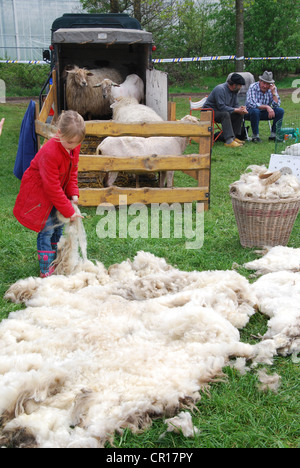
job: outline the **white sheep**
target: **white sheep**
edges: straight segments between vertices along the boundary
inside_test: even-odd
[[[116,69],[108,68],[104,68],[89,70],[75,66],[71,69],[65,70],[67,74],[66,83],[66,97],[68,109],[71,109],[76,111],[84,117],[89,119],[97,117],[101,117],[111,115],[110,103],[105,99],[104,99],[100,90],[94,87],[94,85],[104,78],[111,78],[117,83],[122,83],[122,76]]]
[[[113,109],[113,120],[118,122],[127,123],[143,122],[144,123],[159,122],[164,120],[150,107],[139,103],[137,99],[133,97],[121,97],[116,99],[114,103],[112,103],[110,107]]]
[[[109,156],[140,156],[163,155],[182,155],[186,148],[189,142],[189,137],[130,137],[124,136],[126,137],[107,137],[99,144],[96,151],[99,156],[101,154]],[[174,171],[167,171],[167,175],[164,171],[161,177],[161,186],[163,186],[167,176],[167,186],[171,187],[173,184]],[[118,176],[118,172],[109,172],[106,181],[106,186],[112,186]],[[180,120],[183,122],[198,124],[199,120],[193,116],[187,115]]]
[[[154,154],[163,155],[178,155],[183,153],[188,143],[189,139],[180,137],[151,137],[147,138],[139,137],[119,137],[120,143],[116,142],[116,146],[110,148],[106,142],[102,147],[98,146],[97,150],[98,154],[104,154],[104,146],[108,153],[105,150],[105,154],[118,156],[125,153],[120,151],[126,151],[126,156],[135,155],[150,155]],[[124,123],[141,123],[162,122],[163,120],[151,107],[141,104],[134,98],[129,97],[125,98],[118,98],[111,106],[113,110],[113,120]],[[167,181],[167,186],[171,187],[173,184],[174,171],[161,172],[160,186],[163,187]],[[193,116],[187,115],[181,120],[188,122],[197,123],[198,120]],[[117,173],[108,175],[107,185],[112,185],[116,179]],[[112,138],[109,142],[113,143]]]
[[[144,82],[137,74],[132,74],[127,76],[124,82],[120,84],[116,83],[110,79],[106,78],[99,83],[94,86],[97,87],[101,87],[103,96],[104,99],[108,99],[111,105],[118,97],[132,97],[136,98],[139,103],[144,99]]]

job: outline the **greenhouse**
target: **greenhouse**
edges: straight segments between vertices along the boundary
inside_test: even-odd
[[[0,58],[4,59],[19,60],[43,60],[43,50],[48,48],[50,44],[51,32],[51,27],[54,20],[66,13],[80,13],[82,10],[82,6],[79,0],[48,0],[0,0]]]

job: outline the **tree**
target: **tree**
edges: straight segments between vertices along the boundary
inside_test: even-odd
[[[126,13],[135,18],[140,22],[143,28],[154,33],[161,30],[169,25],[174,15],[174,10],[176,9],[176,5],[183,2],[180,0],[148,0],[144,1],[138,0],[104,0],[100,1],[96,0],[80,0],[83,7],[88,13]]]
[[[134,0],[134,16],[140,23],[142,18],[141,11],[141,0]]]
[[[235,1],[236,5],[236,56],[237,58],[245,56],[244,55],[244,1],[242,0],[237,0]],[[241,73],[244,69],[244,60],[236,60],[236,71]]]
[[[110,0],[110,9],[111,13],[119,13],[119,1],[117,0]]]

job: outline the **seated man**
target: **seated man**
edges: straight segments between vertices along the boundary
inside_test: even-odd
[[[215,87],[208,97],[203,107],[204,108],[210,108],[214,110],[214,120],[222,125],[223,134],[225,142],[225,146],[233,148],[242,146],[243,142],[237,139],[235,135],[240,135],[241,131],[241,127],[243,119],[243,115],[247,113],[246,106],[238,106],[238,101],[237,94],[245,83],[244,78],[240,75],[234,72],[226,82]]]
[[[262,76],[259,77],[259,81],[250,85],[247,93],[246,104],[248,115],[245,117],[250,120],[253,135],[251,140],[256,143],[261,141],[259,134],[259,124],[260,120],[273,120],[270,137],[269,140],[276,140],[276,123],[283,118],[284,111],[280,106],[281,102],[273,78],[272,72],[265,71]]]

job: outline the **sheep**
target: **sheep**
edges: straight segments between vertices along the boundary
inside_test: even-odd
[[[101,87],[103,96],[104,99],[108,99],[111,105],[118,97],[132,97],[136,98],[139,103],[144,99],[144,82],[137,74],[132,74],[127,76],[124,82],[120,84],[116,83],[109,78],[105,78],[102,82],[95,85],[94,87]]]
[[[96,152],[98,155],[102,154],[110,156],[140,156],[163,155],[182,155],[189,141],[188,137],[116,137],[106,137],[98,146]],[[115,172],[113,173],[108,173],[106,180],[107,187],[113,185],[119,173]],[[199,119],[189,115],[186,115],[180,121],[197,124]],[[173,185],[173,179],[174,171],[168,171],[167,176],[167,186],[169,187]],[[165,173],[162,173],[161,186],[164,184]]]
[[[66,90],[67,109],[75,110],[85,118],[91,119],[97,117],[101,117],[111,115],[110,103],[102,97],[102,93],[98,89],[93,87],[100,80],[106,78],[111,78],[117,83],[122,83],[122,76],[116,69],[108,68],[104,68],[89,70],[75,66],[71,69],[67,69]]]
[[[107,137],[97,147],[96,153],[114,156],[133,156],[137,155],[144,156],[151,156],[152,154],[161,155],[182,155],[189,141],[189,138],[179,137]],[[113,119],[125,123],[162,121],[164,120],[151,108],[142,104],[139,104],[135,98],[121,98],[116,100],[112,106],[113,110]],[[165,181],[167,178],[167,187],[171,187],[173,184],[174,171],[162,172],[160,182],[161,187],[165,185]],[[109,186],[113,185],[119,173],[109,173],[106,179],[106,185]],[[187,115],[180,120],[182,121],[196,124],[199,121],[194,116]]]
[[[117,122],[127,123],[144,122],[142,123],[160,122],[164,120],[152,109],[148,106],[139,103],[137,99],[133,97],[121,97],[116,99],[114,103],[112,103],[110,107],[113,109],[113,120]]]

